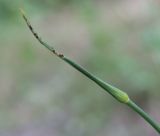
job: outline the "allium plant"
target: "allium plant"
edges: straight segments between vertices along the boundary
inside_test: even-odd
[[[30,30],[36,39],[44,46],[55,55],[70,65],[74,68],[78,70],[79,72],[83,74],[88,78],[94,82],[102,88],[117,100],[121,103],[126,105],[128,106],[143,118],[147,122],[160,134],[160,125],[154,120],[144,111],[137,105],[136,105],[134,101],[129,98],[128,94],[121,90],[105,82],[97,77],[93,74],[89,72],[81,66],[70,59],[63,54],[58,52],[51,46],[41,39],[37,33],[34,30],[31,24],[27,18],[23,10],[21,8],[20,10],[22,16]]]

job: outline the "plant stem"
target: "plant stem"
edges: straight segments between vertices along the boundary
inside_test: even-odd
[[[137,105],[131,100],[129,100],[127,104],[130,108],[131,108],[136,112],[148,122],[160,135],[160,125],[158,125],[158,122],[157,124],[155,120],[154,120],[144,111]]]
[[[65,61],[80,72],[86,76],[91,80],[93,81],[106,91],[110,94],[116,99],[120,102],[123,103],[127,103],[129,100],[129,98],[127,94],[119,89],[115,87],[114,87],[111,85],[105,82],[89,72],[81,66],[69,59],[64,56],[63,59]]]
[[[40,43],[57,56],[76,69],[87,77],[91,80],[93,81],[110,94],[117,100],[122,103],[126,104],[132,109],[135,111],[149,123],[160,135],[160,125],[157,123],[145,112],[132,101],[126,93],[119,89],[103,81],[97,77],[86,70],[81,66],[74,62],[68,58],[64,56],[64,55],[57,52],[56,51],[53,47],[49,45],[41,39],[38,35],[34,30],[32,26],[26,17],[23,10],[21,8],[20,10],[22,15],[24,19],[27,24],[27,25],[35,37]]]

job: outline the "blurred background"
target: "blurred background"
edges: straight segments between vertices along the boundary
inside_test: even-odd
[[[43,39],[70,58],[84,67],[92,73],[111,84],[127,92],[131,98],[155,119],[160,122],[160,58],[160,0],[44,0],[20,0],[0,0],[0,96],[0,135],[3,136],[158,136],[158,133],[138,115],[126,106],[119,103],[115,100],[107,93],[94,83],[55,56],[39,44],[30,32],[18,11],[19,7],[23,7],[35,29]]]

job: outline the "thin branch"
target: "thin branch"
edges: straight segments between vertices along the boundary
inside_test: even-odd
[[[49,45],[45,42],[44,42],[40,36],[36,33],[31,24],[27,18],[24,11],[22,10],[24,9],[20,9],[20,11],[22,15],[22,16],[26,23],[28,27],[36,39],[44,46],[49,50],[55,54],[55,55],[59,57],[63,57],[63,54],[57,53],[53,47]]]
[[[103,81],[94,75],[89,72],[81,66],[74,62],[70,59],[64,56],[63,54],[57,53],[53,47],[49,45],[41,39],[38,35],[34,30],[31,24],[25,15],[24,11],[21,9],[20,9],[22,16],[24,19],[27,25],[36,39],[44,46],[49,50],[55,54],[57,56],[63,60],[76,69],[98,85],[110,94],[117,100],[122,103],[127,105],[136,112],[148,122],[160,135],[160,125],[155,121],[145,112],[131,100],[127,94],[128,93],[126,93],[119,89]]]

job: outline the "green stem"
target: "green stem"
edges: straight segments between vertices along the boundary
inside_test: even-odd
[[[64,57],[63,59],[68,63],[78,70],[79,71],[85,75],[90,79],[100,86],[101,87],[119,101],[126,104],[132,109],[135,111],[149,123],[160,135],[160,125],[155,121],[144,111],[131,100],[130,101],[129,97],[127,98],[128,94],[127,96],[125,93],[118,89],[114,87],[113,90],[112,87],[114,86],[112,86],[109,84],[103,81],[87,71],[85,69],[73,62],[69,59]],[[119,94],[121,96],[116,96]]]
[[[156,130],[157,130],[157,131],[160,135],[160,125],[158,125],[158,123],[154,120],[144,111],[137,105],[132,101],[130,99],[127,104],[127,105],[135,111],[142,117]]]
[[[23,10],[21,8],[21,12],[23,17],[27,24],[27,25],[35,37],[40,43],[57,56],[76,69],[98,85],[110,94],[117,100],[122,103],[126,104],[135,111],[142,117],[159,133],[160,133],[160,126],[146,113],[139,107],[133,102],[132,102],[127,94],[121,90],[103,81],[89,72],[79,65],[63,55],[55,51],[55,49],[42,40],[34,30],[30,23],[26,17]]]
[[[83,74],[91,80],[93,81],[106,91],[110,94],[116,99],[120,102],[123,103],[127,103],[129,100],[129,98],[127,94],[119,89],[105,82],[92,74],[86,70],[81,66],[69,59],[64,56],[65,57],[61,58],[73,67]]]

